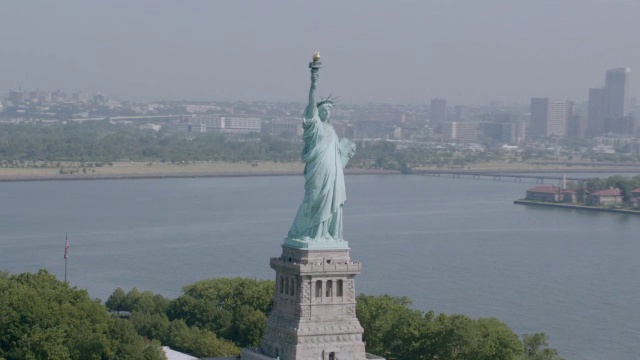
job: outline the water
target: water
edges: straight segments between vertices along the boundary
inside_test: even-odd
[[[498,317],[519,334],[545,331],[552,345],[567,359],[636,359],[640,350],[640,216],[513,205],[512,201],[523,196],[535,183],[420,176],[347,176],[348,200],[345,209],[345,235],[350,244],[352,258],[363,262],[365,268],[357,280],[358,292],[410,296],[416,309],[465,314],[472,317]],[[279,255],[280,246],[304,193],[302,176],[283,177],[219,178],[0,183],[0,268],[16,273],[45,268],[62,279],[64,275],[64,234],[68,230],[70,245],[68,272],[70,284],[87,289],[91,296],[105,300],[116,288],[150,290],[171,297],[179,296],[182,286],[201,279],[226,276],[244,276],[270,279],[274,277],[267,258]]]

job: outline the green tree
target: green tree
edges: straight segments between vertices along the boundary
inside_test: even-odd
[[[105,303],[105,305],[109,311],[126,311],[124,308],[125,298],[126,300],[126,294],[121,288],[117,288],[113,293],[107,300]]]
[[[259,344],[266,328],[266,319],[271,310],[275,285],[273,281],[239,278],[220,278],[200,281],[182,288],[185,293],[170,303],[167,313],[170,320],[183,319],[187,325],[203,328],[230,340],[241,346],[255,346]]]
[[[68,287],[67,283],[59,281],[45,270],[40,270],[37,274],[27,273],[15,275],[0,272],[0,341],[0,357],[8,360],[19,359],[114,359],[118,358],[139,359],[161,359],[161,351],[157,343],[147,343],[135,331],[129,322],[124,323],[108,316],[106,308],[97,300],[90,299],[86,291]]]
[[[523,360],[563,360],[558,354],[556,350],[548,347],[546,334],[542,333],[536,333],[532,335],[525,334],[522,338],[522,342],[524,347],[524,355]]]
[[[463,315],[450,315],[440,314],[436,316],[432,311],[426,313],[408,308],[412,304],[407,297],[376,296],[359,295],[357,299],[357,316],[365,331],[363,337],[366,342],[367,351],[383,355],[388,359],[412,359],[423,360],[441,359],[464,360],[468,359],[493,360],[519,360],[523,355],[523,346],[518,336],[503,323],[494,318],[471,319]]]

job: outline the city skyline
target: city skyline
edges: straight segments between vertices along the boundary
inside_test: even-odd
[[[440,1],[348,2],[328,1],[321,3],[286,1],[264,3],[259,1],[179,2],[145,0],[134,2],[116,1],[105,3],[68,1],[55,3],[32,1],[7,3],[0,17],[0,53],[5,69],[0,72],[0,87],[7,89],[22,86],[31,89],[103,92],[116,98],[137,101],[174,100],[237,100],[304,101],[299,95],[311,53],[317,49],[322,53],[324,66],[332,70],[320,79],[319,92],[340,94],[345,102],[427,103],[434,98],[446,99],[448,104],[486,104],[493,100],[525,104],[534,96],[586,101],[589,89],[602,82],[602,71],[621,67],[635,69],[640,62],[640,50],[633,46],[635,34],[640,33],[640,4],[624,1],[511,2],[495,0],[479,3],[468,1],[449,3]],[[631,72],[630,96],[638,97],[640,84],[637,73]]]

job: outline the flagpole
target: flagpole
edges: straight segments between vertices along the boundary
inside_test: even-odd
[[[64,257],[65,265],[64,280],[65,284],[67,281],[67,266],[68,256],[69,246],[68,237],[68,233],[65,233],[65,246]]]

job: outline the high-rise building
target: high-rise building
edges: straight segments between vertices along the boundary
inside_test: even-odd
[[[589,89],[587,127],[587,136],[596,136],[604,133],[606,114],[606,92],[604,88],[593,88]]]
[[[447,121],[447,104],[445,99],[435,98],[431,100],[430,112],[431,114],[430,119],[432,123],[442,123]]]
[[[606,71],[605,84],[607,118],[615,119],[618,118],[622,118],[629,115],[629,86],[630,68],[617,68]]]
[[[567,133],[567,137],[576,138],[581,139],[585,137],[586,130],[586,126],[585,117],[581,115],[573,115],[569,117],[569,121]]]
[[[564,137],[567,135],[568,120],[572,113],[572,108],[573,102],[564,100],[557,100],[546,98],[532,98],[530,107],[531,117],[529,133],[531,137],[555,136]]]
[[[587,134],[590,136],[597,136],[607,132],[616,132],[627,127],[622,126],[629,114],[630,105],[629,96],[629,88],[630,68],[617,68],[606,71],[604,88],[589,89],[588,122]]]
[[[9,98],[9,99],[14,106],[19,105],[23,102],[24,98],[24,92],[22,91],[22,87],[23,86],[19,85],[17,90],[10,89]]]

